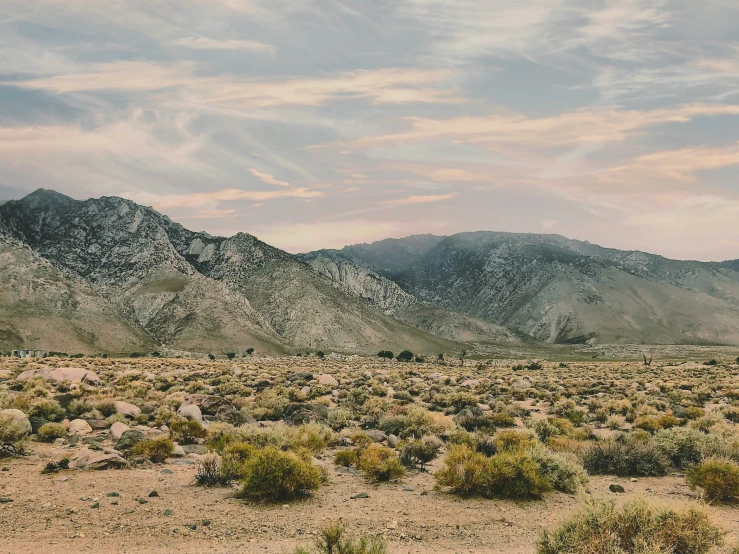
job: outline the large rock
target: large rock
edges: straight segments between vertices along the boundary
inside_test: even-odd
[[[187,406],[194,405],[198,407],[202,415],[206,415],[215,416],[219,411],[225,408],[233,408],[232,404],[226,399],[220,396],[200,394],[189,394],[181,405],[180,409]]]
[[[325,422],[328,417],[328,408],[320,404],[290,403],[284,410],[284,418],[287,423],[295,425],[312,422]]]
[[[512,388],[519,391],[526,390],[532,388],[532,384],[527,380],[525,379],[521,379],[516,381],[512,384]]]
[[[130,429],[127,425],[121,422],[115,422],[110,428],[110,434],[117,442],[121,438],[123,434]]]
[[[328,374],[323,374],[318,377],[318,382],[320,385],[333,386],[338,386],[338,381],[332,376]]]
[[[83,383],[93,385],[100,385],[101,381],[97,374],[89,370],[82,368],[40,368],[42,369],[27,370],[18,375],[17,380],[22,381],[38,377],[58,383],[66,381],[75,384],[79,384]]]
[[[132,404],[125,402],[121,401],[117,401],[113,404],[115,404],[116,412],[123,415],[130,417],[134,417],[140,414],[141,412],[140,408]]]
[[[202,423],[203,419],[201,411],[199,407],[194,404],[186,405],[182,404],[178,410],[178,414],[188,419],[191,419]]]
[[[13,409],[6,409],[1,411],[0,410],[0,415],[8,416],[18,423],[22,427],[26,436],[32,433],[32,426],[30,421],[28,417],[21,410]]]
[[[111,450],[100,452],[83,448],[71,458],[69,467],[72,469],[91,470],[117,469],[126,468],[130,466],[129,462],[120,456],[120,454]]]
[[[92,427],[84,420],[80,419],[76,419],[70,422],[68,432],[74,435],[84,435],[92,433],[93,431]]]
[[[139,430],[133,429],[128,429],[122,433],[120,438],[117,442],[115,446],[116,450],[121,451],[125,451],[129,450],[144,439],[145,437],[143,432]]]

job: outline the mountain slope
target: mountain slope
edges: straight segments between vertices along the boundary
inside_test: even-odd
[[[554,235],[516,234],[480,232],[459,234],[449,237],[412,237],[366,245],[360,245],[322,254],[345,259],[383,274],[408,293],[429,304],[461,312],[554,343],[597,341],[623,343],[722,343],[739,344],[739,274],[726,265],[676,261],[640,252],[626,252],[604,248]]]
[[[251,346],[263,352],[279,352],[306,347],[370,352],[382,348],[413,348],[419,351],[439,352],[460,346],[422,332],[382,313],[369,303],[338,291],[330,281],[296,258],[243,233],[227,238],[192,232],[154,210],[114,196],[80,202],[51,191],[39,190],[23,199],[0,205],[0,225],[6,235],[28,246],[46,260],[93,285],[129,324],[144,330],[150,341],[185,350],[242,351]]]
[[[0,238],[0,350],[5,351],[20,347],[63,351],[71,353],[87,351],[92,347],[96,352],[118,353],[153,349],[155,343],[143,329],[131,323],[121,315],[113,304],[103,298],[95,287],[72,273],[56,267],[25,246]]]
[[[520,338],[507,328],[467,315],[424,303],[402,289],[394,282],[367,268],[362,267],[340,256],[327,251],[299,256],[317,271],[330,279],[336,287],[350,295],[369,301],[387,313],[417,328],[446,339],[463,342],[479,342],[496,343],[519,342]]]

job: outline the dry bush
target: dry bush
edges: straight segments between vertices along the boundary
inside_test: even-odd
[[[295,452],[283,452],[273,447],[268,447],[254,453],[242,466],[242,479],[243,487],[240,494],[244,497],[270,501],[289,500],[308,494],[318,489],[322,480],[322,472],[311,463],[310,453],[304,450]]]
[[[543,493],[550,490],[551,486],[543,474],[541,466],[535,461],[530,453],[522,451],[501,453],[491,457],[476,452],[466,446],[455,446],[450,449],[444,462],[446,466],[435,474],[438,486],[451,488],[454,493],[472,496],[512,498],[540,498]]]
[[[595,498],[583,497],[583,506],[573,517],[562,524],[553,532],[544,532],[537,545],[537,554],[704,554],[721,543],[722,533],[709,520],[706,510],[700,505],[686,505],[676,509],[653,505],[642,499],[632,500],[620,510],[616,510],[612,501]]]
[[[62,425],[58,423],[46,423],[40,427],[37,433],[39,440],[46,442],[52,442],[58,438],[63,438],[67,436],[67,429]]]
[[[710,458],[687,470],[686,481],[692,489],[701,488],[708,500],[734,500],[739,499],[739,464],[732,460],[717,458]]]
[[[602,443],[593,445],[583,453],[583,464],[588,473],[592,475],[613,475],[625,477],[654,476],[662,476],[666,474],[670,466],[669,461],[661,449],[651,442],[638,440],[633,439],[622,441],[609,440]]]
[[[426,465],[438,457],[440,451],[443,445],[442,441],[437,436],[427,436],[420,439],[412,439],[401,444],[399,448],[400,452],[400,459],[402,464],[409,469],[413,469],[417,467],[424,469]]]
[[[131,453],[135,456],[141,456],[154,463],[160,464],[163,463],[174,454],[174,444],[172,440],[165,436],[160,436],[152,439],[140,441],[132,448]]]
[[[227,486],[230,482],[230,478],[221,471],[221,457],[216,453],[210,452],[200,457],[197,463],[195,481],[197,485],[209,487],[222,486]]]
[[[371,481],[388,481],[398,479],[405,475],[405,470],[397,455],[392,449],[381,446],[377,444],[371,444],[366,448],[362,449],[357,464],[357,468],[364,472],[366,478]]]
[[[346,530],[344,526],[339,523],[335,523],[325,528],[320,532],[313,549],[309,550],[298,548],[294,554],[386,554],[387,550],[386,544],[382,538],[378,536],[368,538],[363,537],[356,541],[345,536]]]
[[[236,427],[226,424],[211,424],[208,429],[208,447],[221,453],[228,444],[236,442],[245,442],[259,449],[269,446],[282,450],[308,449],[313,453],[321,452],[337,439],[330,427],[315,423],[310,423],[297,426],[289,426],[283,423],[278,423],[269,427],[259,427],[252,425]]]

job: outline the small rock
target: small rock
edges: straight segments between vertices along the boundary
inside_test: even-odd
[[[156,490],[152,490],[148,495],[149,498],[152,498],[159,497],[159,495],[157,491]]]
[[[10,503],[14,502],[12,501],[14,500],[8,497],[0,497],[0,504]]]
[[[73,435],[84,435],[92,433],[93,431],[92,427],[85,421],[81,419],[76,419],[72,421],[71,420],[68,432]]]
[[[95,502],[90,505],[90,508],[95,509],[99,509],[100,506],[99,502]]]
[[[111,492],[106,495],[108,497],[120,497],[120,494],[117,492]]]
[[[360,493],[350,497],[350,499],[364,499],[369,498],[369,495],[368,494],[364,492],[360,492]]]

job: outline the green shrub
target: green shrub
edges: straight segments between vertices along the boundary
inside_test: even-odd
[[[552,488],[542,473],[541,467],[529,453],[523,451],[502,453],[491,457],[487,457],[464,446],[454,446],[449,451],[445,460],[445,467],[435,474],[438,486],[451,488],[454,493],[472,496],[512,498],[540,498],[543,493]]]
[[[700,462],[703,458],[703,451],[706,446],[708,436],[695,429],[683,428],[672,428],[674,429],[660,430],[654,435],[653,442],[670,459],[672,466],[678,469],[684,469]]]
[[[58,423],[47,423],[42,425],[38,431],[38,439],[45,442],[52,442],[58,438],[66,437],[67,433],[67,429],[62,425]]]
[[[362,450],[357,463],[357,468],[364,472],[365,476],[372,481],[388,481],[400,478],[405,474],[405,469],[396,454],[392,449],[381,446],[377,444],[372,444]]]
[[[537,545],[537,554],[705,554],[715,546],[721,544],[722,534],[719,529],[712,525],[704,508],[698,505],[687,505],[676,509],[652,505],[641,499],[632,500],[620,510],[616,510],[613,501],[583,497],[583,507],[570,519],[564,522],[553,532],[544,532]]]
[[[295,551],[296,554],[387,554],[387,548],[385,543],[382,538],[377,536],[368,538],[363,537],[356,541],[350,538],[345,537],[345,527],[339,523],[335,523],[323,529],[320,533],[312,550],[307,550],[300,548]]]
[[[169,438],[165,436],[161,436],[147,440],[143,440],[138,443],[132,448],[131,453],[135,456],[141,456],[154,463],[160,464],[163,463],[174,454],[174,442]]]
[[[114,415],[118,412],[115,403],[112,401],[103,401],[96,404],[95,408],[106,418]]]
[[[253,456],[256,450],[253,446],[245,442],[236,442],[227,445],[224,449],[221,464],[221,471],[223,475],[232,480],[243,478],[243,466],[245,462]]]
[[[666,474],[670,465],[666,456],[658,447],[650,442],[632,440],[622,442],[611,440],[601,444],[594,444],[583,453],[583,464],[588,473],[592,475],[613,475],[625,477],[654,476],[662,476]]]
[[[354,466],[359,462],[360,449],[345,449],[337,452],[334,458],[334,463],[339,466],[348,467]]]
[[[413,469],[420,466],[424,470],[425,465],[437,458],[443,444],[441,440],[434,436],[427,436],[420,439],[412,439],[403,443],[400,447],[400,460],[403,465],[409,469]]]
[[[310,462],[310,454],[306,451],[292,452],[283,452],[271,446],[257,452],[244,463],[242,469],[242,480],[243,486],[241,495],[247,498],[253,498],[272,501],[285,500],[290,500],[318,489],[322,479],[321,471]]]
[[[699,488],[703,490],[707,500],[732,500],[739,499],[739,464],[732,460],[716,458],[710,458],[689,469],[686,474],[686,481],[692,489]]]
[[[533,460],[540,466],[542,474],[554,489],[567,493],[572,494],[585,487],[588,482],[588,476],[584,469],[575,456],[570,454],[556,453],[542,445],[538,444],[532,448],[531,453]]]
[[[207,437],[207,430],[197,421],[189,419],[179,419],[177,420],[172,420],[170,426],[170,433],[172,438],[181,444],[192,444],[198,439]]]
[[[497,452],[511,452],[529,448],[533,446],[535,439],[533,435],[528,432],[522,432],[511,430],[504,430],[495,435],[495,444]]]
[[[405,362],[409,362],[413,360],[414,356],[414,355],[411,351],[407,350],[404,350],[398,354],[396,358],[398,361]]]
[[[339,431],[347,427],[353,416],[352,411],[342,408],[331,410],[328,415],[327,422],[330,428],[335,431]]]
[[[394,357],[394,355],[392,351],[381,351],[377,354],[379,358],[388,359],[392,360]]]
[[[209,424],[207,439],[208,447],[221,453],[226,445],[235,442],[245,442],[259,449],[270,446],[283,450],[295,450],[304,448],[309,450],[313,453],[318,453],[334,442],[336,437],[330,428],[316,423],[310,423],[297,426],[289,426],[281,423],[268,427],[246,426],[237,428],[227,424]]]

